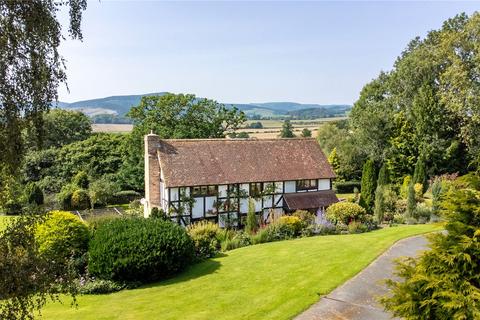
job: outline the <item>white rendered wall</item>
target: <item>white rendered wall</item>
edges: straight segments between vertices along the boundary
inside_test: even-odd
[[[330,179],[319,179],[318,182],[318,190],[330,190]]]

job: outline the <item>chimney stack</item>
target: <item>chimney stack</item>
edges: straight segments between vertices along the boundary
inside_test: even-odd
[[[160,194],[160,169],[159,162],[157,154],[157,150],[159,146],[160,141],[159,136],[153,133],[153,131],[144,137],[144,146],[145,152],[144,156],[145,170],[145,192],[144,215],[145,219],[149,217],[151,209],[154,207],[160,207],[161,203]]]

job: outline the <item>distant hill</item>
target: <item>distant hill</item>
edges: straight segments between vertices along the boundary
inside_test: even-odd
[[[287,112],[287,115],[291,116],[292,119],[312,119],[325,118],[341,116],[345,116],[347,112],[351,109],[351,106],[345,105],[346,106],[340,105],[330,108],[323,107],[311,108],[301,109]]]
[[[165,92],[152,93],[137,95],[113,96],[102,98],[78,101],[70,103],[62,102],[58,102],[58,107],[62,108],[79,110],[92,117],[102,115],[123,116],[129,111],[131,107],[138,105],[142,97],[153,95],[160,96],[165,94]],[[291,112],[307,109],[321,109],[323,113],[328,114],[345,114],[345,110],[348,110],[352,107],[348,105],[332,105],[304,104],[292,102],[268,102],[264,103],[223,103],[228,107],[234,106],[248,115],[246,116],[267,117],[271,118],[292,115]],[[311,110],[306,113],[312,113]]]

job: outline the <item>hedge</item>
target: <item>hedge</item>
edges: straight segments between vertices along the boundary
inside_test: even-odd
[[[336,182],[334,185],[334,189],[335,189],[337,193],[353,193],[355,188],[357,188],[360,193],[361,189],[361,182],[357,181],[348,181],[346,182]]]
[[[91,274],[100,278],[108,280],[151,282],[158,280],[178,272],[190,263],[194,256],[194,243],[183,228],[171,222],[158,219],[129,218],[107,220],[97,225],[92,239],[89,245],[89,258],[88,267]]]

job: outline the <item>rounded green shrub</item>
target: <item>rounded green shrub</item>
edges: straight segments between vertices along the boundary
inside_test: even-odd
[[[194,256],[194,243],[183,228],[171,222],[158,219],[129,218],[107,220],[102,223],[98,224],[89,245],[89,254],[88,269],[91,274],[103,279],[121,281],[132,281],[149,282],[161,279],[177,272],[189,264]]]
[[[76,258],[81,256],[87,251],[89,238],[89,231],[87,225],[83,222],[75,215],[69,212],[63,211],[52,211],[47,214],[46,219],[36,227],[35,233],[35,237],[39,247],[39,252],[55,260],[59,259],[62,260],[72,257]]]
[[[73,192],[71,198],[71,207],[74,209],[79,209],[81,210],[89,208],[90,204],[90,199],[87,191],[82,189],[78,189]]]
[[[212,257],[220,250],[221,245],[219,240],[220,230],[217,224],[207,221],[203,220],[193,224],[187,227],[187,232],[194,242],[196,256],[200,259]]]
[[[342,223],[346,225],[349,225],[351,221],[363,222],[366,214],[366,210],[361,206],[357,204],[349,202],[338,202],[328,207],[326,216],[328,220],[336,224],[338,223]]]
[[[301,219],[297,216],[292,216],[284,215],[279,218],[278,223],[282,225],[285,225],[286,228],[290,229],[293,235],[294,236],[295,236],[299,235],[303,227],[303,224]]]

